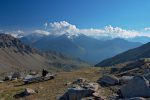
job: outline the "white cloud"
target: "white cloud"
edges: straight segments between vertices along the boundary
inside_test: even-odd
[[[150,29],[149,27],[145,28],[145,31],[144,32],[133,30],[128,30],[118,27],[114,27],[110,25],[106,26],[103,28],[96,29],[92,28],[86,29],[80,29],[76,27],[76,26],[69,23],[70,22],[63,21],[59,21],[61,22],[47,23],[47,21],[44,25],[44,30],[35,30],[31,32],[28,33],[32,34],[30,33],[36,33],[40,35],[62,35],[67,33],[69,37],[76,36],[80,34],[82,34],[93,37],[98,38],[106,37],[117,38],[130,38],[138,36],[150,36],[149,33]],[[7,32],[5,33],[13,35],[15,37],[21,37],[25,35],[26,33],[27,35],[27,33],[20,30],[16,30],[18,31]]]
[[[18,31],[5,32],[5,34],[9,34],[14,37],[17,38],[19,38],[23,37],[26,33],[25,32],[21,30],[16,30]]]
[[[72,25],[65,21],[60,21],[62,22],[57,22],[51,23],[49,24],[49,28],[50,34],[57,35],[61,35],[67,33],[71,35],[76,35],[80,33],[80,30],[78,28],[77,29],[75,25]]]
[[[43,35],[49,35],[50,33],[50,32],[42,30],[36,30],[32,32],[35,33]]]
[[[69,23],[65,21],[60,21],[62,22],[58,22],[50,23],[47,30],[49,33],[50,34],[57,35],[61,35],[67,33],[70,35],[77,35],[81,33],[88,36],[97,37],[101,37],[108,36],[114,38],[120,37],[121,38],[127,38],[134,37],[139,35],[141,34],[137,31],[133,30],[127,30],[117,27],[113,27],[110,25],[100,29],[92,29],[94,28],[86,29],[80,29],[76,27],[76,26]]]
[[[145,31],[150,31],[150,27],[146,27],[148,28],[144,28]]]
[[[134,30],[127,30],[117,27],[113,27],[110,25],[108,26],[106,26],[105,29],[104,29],[106,34],[113,37],[120,37],[127,38],[134,37],[140,35],[140,33]]]

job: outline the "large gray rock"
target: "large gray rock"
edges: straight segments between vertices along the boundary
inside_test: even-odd
[[[141,76],[136,76],[131,80],[127,83],[127,84],[122,86],[120,90],[122,96],[125,98],[140,97],[150,97],[150,93],[149,82],[148,80]]]
[[[99,85],[96,83],[88,83],[83,85],[70,88],[68,90],[59,100],[80,100],[85,97],[88,97],[93,96],[93,92],[94,93],[99,89]]]
[[[105,75],[97,81],[101,86],[112,86],[118,84],[119,84],[119,79],[116,77],[112,75]]]
[[[12,75],[12,79],[18,78],[17,79],[21,77],[21,73],[19,72],[14,72]]]
[[[121,99],[118,100],[147,100],[145,98],[141,97],[135,97],[131,98]]]
[[[131,80],[132,80],[134,76],[121,76],[123,77],[119,78],[119,82],[122,84],[126,84]]]

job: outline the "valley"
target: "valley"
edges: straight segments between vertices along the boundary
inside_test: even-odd
[[[150,100],[150,21],[150,0],[0,0],[0,100]]]
[[[138,42],[131,42],[122,38],[117,38],[109,40],[106,40],[104,41],[90,37],[83,34],[72,35],[68,33],[64,33],[63,35],[39,35],[39,33],[33,33],[35,34],[28,35],[21,38],[20,39],[22,42],[26,44],[36,48],[42,51],[48,51],[50,50],[60,52],[64,54],[72,56],[80,59],[93,65],[94,65],[100,61],[114,56],[118,54],[133,48],[135,48],[142,45],[142,43]]]

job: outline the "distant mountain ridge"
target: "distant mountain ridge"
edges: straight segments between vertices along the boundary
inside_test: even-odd
[[[132,42],[136,42],[145,43],[143,44],[150,42],[150,37],[144,36],[137,36],[133,38],[128,38],[127,40]]]
[[[0,34],[0,73],[9,71],[22,70],[40,70],[44,68],[52,70],[70,70],[75,69],[81,67],[88,66],[88,64],[80,60],[72,58],[63,54],[56,52],[51,51],[47,52],[42,52],[36,49],[29,47],[31,46],[26,45],[23,43],[18,39],[6,34]]]
[[[60,52],[65,54],[70,55],[74,57],[79,58],[83,60],[92,64],[95,64],[102,60],[103,60],[110,57],[115,56],[115,55],[130,49],[133,48],[137,47],[141,45],[141,43],[135,42],[130,42],[126,40],[118,38],[110,40],[104,41],[99,40],[82,34],[74,35],[73,34],[71,38],[67,33],[59,36],[56,36],[52,35],[44,36],[41,38],[40,38],[36,36],[31,36],[34,38],[32,39],[28,39],[32,37],[30,36],[22,37],[21,40],[25,43],[39,49],[43,51],[47,51],[51,50]],[[35,40],[37,41],[32,41]]]
[[[131,61],[138,60],[136,59],[143,58],[150,58],[150,42],[148,43],[147,43],[141,46],[127,51],[117,55],[111,58],[109,58],[105,60],[102,61],[95,66],[111,66],[117,64],[126,62]]]

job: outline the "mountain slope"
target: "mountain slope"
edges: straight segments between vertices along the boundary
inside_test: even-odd
[[[53,36],[51,35],[44,37],[33,43],[29,41],[30,42],[24,41],[22,42],[27,43],[31,45],[33,45],[32,46],[44,51],[52,50],[67,54],[68,55],[75,56],[73,57],[79,58],[92,64],[98,63],[100,61],[110,57],[115,56],[115,55],[130,49],[133,48],[137,47],[141,45],[141,43],[133,42],[129,42],[123,39],[119,39],[119,38],[111,40],[106,41],[102,41],[86,36],[82,34],[78,34],[78,36],[74,36],[70,38],[67,33],[63,35],[59,36]],[[29,37],[25,37],[23,38],[27,38]]]
[[[97,66],[110,66],[121,63],[129,61],[131,61],[141,58],[149,58],[150,56],[150,42],[148,43],[143,45],[139,47],[132,49],[120,54],[113,57],[105,60],[96,65]]]
[[[20,40],[13,37],[9,35],[4,34],[0,34],[0,73],[3,72],[11,71],[16,70],[29,70],[33,69],[35,70],[39,70],[43,68],[52,69],[57,69],[57,68],[61,69],[70,70],[72,69],[81,67],[85,65],[85,66],[88,65],[80,60],[75,59],[68,56],[66,56],[60,53],[54,52],[48,52],[44,53],[32,48],[27,45],[23,44]]]
[[[150,42],[150,37],[144,36],[138,36],[133,38],[129,38],[126,40],[133,42],[140,42],[145,44],[146,43]]]

